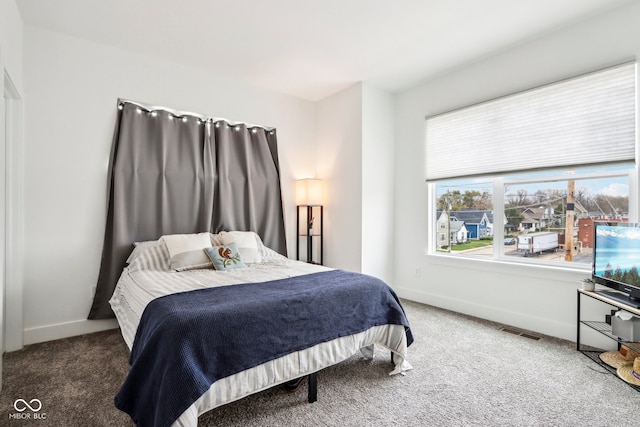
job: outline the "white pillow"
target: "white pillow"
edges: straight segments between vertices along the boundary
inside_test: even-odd
[[[132,271],[147,270],[151,270],[166,271],[170,269],[170,259],[168,250],[166,245],[162,239],[154,241],[142,242],[133,243],[135,247],[127,262]]]
[[[224,244],[235,243],[242,259],[246,263],[258,263],[262,261],[259,249],[259,242],[261,245],[261,240],[255,232],[247,231],[229,231],[231,232],[221,231],[219,234]]]
[[[183,271],[192,269],[212,267],[213,265],[204,251],[205,248],[212,247],[210,234],[206,232],[195,234],[178,234],[161,236],[161,238],[165,243],[169,252],[170,258],[170,269],[178,271]]]
[[[155,247],[163,245],[163,242],[160,240],[156,240],[152,241],[148,241],[134,242],[133,244],[134,248],[125,262],[128,264],[132,263],[132,262],[149,248]]]

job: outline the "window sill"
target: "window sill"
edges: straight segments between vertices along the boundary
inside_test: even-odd
[[[491,271],[503,274],[525,275],[537,277],[545,279],[575,282],[586,276],[591,276],[591,264],[583,264],[567,266],[561,265],[555,265],[549,262],[532,259],[526,262],[519,260],[514,262],[504,258],[500,259],[472,257],[466,256],[431,254],[425,254],[425,257],[429,264],[439,265],[453,267],[460,269],[486,271]]]

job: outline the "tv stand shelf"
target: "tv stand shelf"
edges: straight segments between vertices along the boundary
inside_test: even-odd
[[[577,337],[576,346],[577,350],[581,352],[619,378],[615,369],[602,361],[599,356],[605,350],[595,350],[591,348],[583,348],[580,342],[580,336],[581,326],[584,325],[602,334],[612,340],[617,342],[619,350],[622,344],[640,354],[640,342],[628,342],[612,334],[612,330],[611,325],[603,321],[581,320],[581,296],[584,295],[609,305],[635,314],[640,316],[640,309],[625,304],[617,300],[608,297],[600,293],[578,289],[577,300]],[[640,392],[640,386],[624,383]]]
[[[622,305],[630,307],[637,309],[640,309],[640,300],[632,299],[625,294],[617,291],[609,290],[599,290],[593,292],[603,297],[603,301],[612,300],[622,304]]]

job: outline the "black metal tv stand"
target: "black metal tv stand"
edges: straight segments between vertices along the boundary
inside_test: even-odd
[[[619,378],[617,374],[616,369],[603,362],[599,356],[605,351],[591,348],[583,348],[580,341],[581,333],[581,326],[584,325],[589,327],[612,340],[617,342],[618,350],[624,345],[640,354],[640,342],[628,342],[613,334],[611,325],[604,321],[581,320],[581,296],[589,297],[614,307],[628,311],[640,317],[640,309],[628,305],[628,302],[620,302],[619,300],[612,298],[607,294],[602,294],[601,291],[585,291],[579,288],[577,291],[577,330],[576,349],[581,352],[594,361]],[[627,383],[631,387],[640,392],[640,387]]]

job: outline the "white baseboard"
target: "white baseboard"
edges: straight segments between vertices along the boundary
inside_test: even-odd
[[[31,328],[24,329],[24,344],[26,345],[49,341],[58,339],[71,337],[106,330],[118,328],[118,324],[116,319],[92,320],[84,319],[80,320]]]
[[[494,306],[488,306],[468,301],[406,288],[393,288],[398,296],[409,300],[429,305],[499,323],[570,341],[575,341],[576,337],[576,323],[563,323],[541,317],[536,317],[529,314],[517,312]]]

